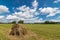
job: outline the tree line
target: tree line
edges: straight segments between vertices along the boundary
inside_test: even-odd
[[[17,21],[14,21],[6,23],[0,22],[0,24],[15,24],[16,22]],[[17,22],[23,24],[24,22],[25,21],[21,20]]]
[[[33,24],[60,24],[60,22],[46,21],[44,23],[33,23]],[[9,24],[15,24],[16,23],[16,21],[9,22]],[[18,23],[20,23],[23,24],[24,22],[23,20],[18,21]],[[0,24],[6,24],[6,23],[2,23],[1,21]],[[31,24],[31,23],[27,23],[27,24]],[[7,23],[8,24],[8,23]]]
[[[44,24],[60,24],[60,22],[56,22],[50,21],[45,21]]]
[[[25,21],[21,20],[17,22],[23,24],[24,22]],[[15,24],[16,22],[17,21],[13,21],[9,23]]]

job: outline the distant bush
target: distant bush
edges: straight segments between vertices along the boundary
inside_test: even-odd
[[[19,20],[21,21],[18,21],[18,23],[22,23],[23,25],[24,21],[23,20]]]
[[[45,21],[45,24],[57,24],[58,22],[49,21]]]
[[[15,24],[17,22],[15,21],[10,22]]]

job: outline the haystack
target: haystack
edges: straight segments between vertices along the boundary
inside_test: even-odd
[[[28,30],[28,28],[27,30],[23,24],[13,24],[11,30],[10,29],[9,33],[7,37],[11,40],[28,40],[33,38],[34,39],[38,40],[39,39],[38,36],[33,32]],[[9,36],[9,34],[10,34],[10,35]]]
[[[24,24],[14,24],[11,29],[10,35],[14,35],[19,36],[26,35],[27,33],[27,29],[22,25]]]

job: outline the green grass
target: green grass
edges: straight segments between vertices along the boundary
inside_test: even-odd
[[[44,40],[60,40],[60,24],[24,24],[27,29],[37,34],[39,39]],[[12,26],[12,24],[0,24],[0,39],[5,40],[9,40],[9,38],[7,38],[4,34],[4,32],[11,28]],[[36,40],[34,38],[30,38],[29,40]]]
[[[11,25],[12,24],[0,24],[0,40],[9,40],[9,38],[8,38],[4,35],[5,31],[9,29]],[[6,35],[7,35],[7,34],[6,33]]]
[[[39,38],[43,38],[45,40],[45,39],[48,40],[60,40],[60,24],[25,24],[27,28],[28,29],[34,32],[38,35]]]

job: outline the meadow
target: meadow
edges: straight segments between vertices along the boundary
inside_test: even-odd
[[[31,31],[35,33],[39,39],[40,40],[60,40],[60,24],[23,24],[27,29],[27,30]],[[12,26],[12,24],[0,24],[0,40],[10,40],[7,36],[8,31]],[[31,38],[27,39],[29,40],[37,40],[33,37]]]

